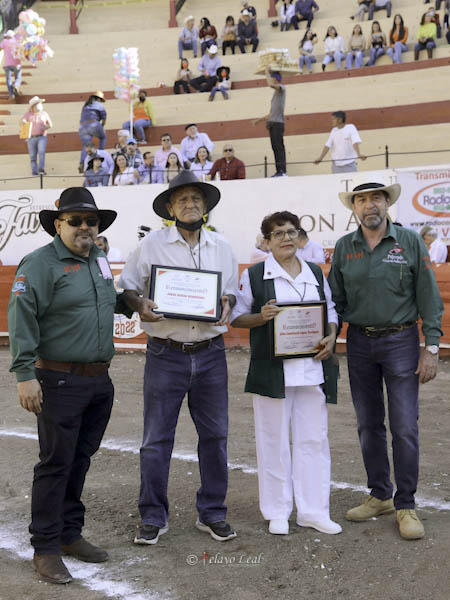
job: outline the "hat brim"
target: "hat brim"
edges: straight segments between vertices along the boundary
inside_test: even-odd
[[[43,229],[53,237],[56,235],[56,230],[54,224],[55,219],[64,212],[70,212],[77,211],[77,207],[73,207],[65,211],[47,210],[42,210],[39,214],[39,219]],[[80,212],[93,212],[97,214],[99,218],[99,225],[98,229],[99,233],[105,231],[115,220],[118,212],[110,210],[98,210],[94,208],[90,209],[84,208],[79,208]]]
[[[153,206],[154,212],[163,219],[172,220],[174,219],[169,213],[167,209],[167,205],[173,192],[181,187],[192,186],[198,187],[203,193],[205,197],[207,206],[205,212],[205,214],[210,212],[218,203],[221,196],[220,191],[216,186],[201,182],[195,182],[191,183],[185,183],[179,186],[175,186],[166,190],[160,194],[154,199]]]
[[[375,191],[384,191],[388,193],[389,197],[388,203],[388,207],[392,206],[397,201],[399,197],[401,192],[401,185],[396,183],[388,186],[369,188],[361,191],[341,192],[338,195],[341,201],[346,208],[353,211],[353,203],[352,198],[357,194],[365,193]]]

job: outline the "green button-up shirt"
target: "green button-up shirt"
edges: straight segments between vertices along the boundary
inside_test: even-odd
[[[418,234],[411,230],[396,226],[389,222],[385,236],[373,250],[369,249],[360,227],[353,233],[349,234],[338,240],[334,252],[332,266],[328,280],[331,287],[337,311],[343,320],[353,325],[380,327],[414,321],[420,316],[423,321],[422,329],[427,345],[438,345],[441,332],[442,301],[425,244]]]
[[[116,303],[116,295],[113,280],[103,278],[97,259],[106,255],[94,245],[87,258],[73,254],[56,235],[52,243],[40,248],[23,258],[17,270],[8,309],[8,322],[12,361],[10,370],[15,372],[18,382],[35,378],[34,363],[37,357],[64,362],[78,362],[85,363],[110,361],[114,354],[113,333],[114,308]]]

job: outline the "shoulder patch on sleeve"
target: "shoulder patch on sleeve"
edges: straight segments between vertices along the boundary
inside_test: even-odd
[[[15,297],[27,291],[26,276],[21,274],[18,274],[15,279],[12,289],[12,293]]]

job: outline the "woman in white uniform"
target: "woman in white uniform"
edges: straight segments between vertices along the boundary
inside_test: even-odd
[[[330,519],[329,508],[330,484],[330,455],[327,431],[327,414],[326,401],[336,402],[336,384],[338,367],[333,356],[338,320],[329,286],[319,267],[296,256],[297,245],[300,226],[298,216],[284,210],[265,217],[260,228],[271,253],[266,260],[249,268],[243,272],[231,319],[232,327],[250,328],[251,360],[245,389],[253,394],[253,399],[258,472],[260,509],[265,519],[269,521],[269,531],[273,534],[287,534],[294,498],[297,509],[297,524],[330,534],[341,533],[341,526]],[[315,358],[270,359],[270,322],[281,309],[274,302],[312,302],[321,300],[326,301],[325,337],[319,342]],[[290,430],[292,434],[292,454],[290,446]],[[326,385],[324,375],[326,369]]]

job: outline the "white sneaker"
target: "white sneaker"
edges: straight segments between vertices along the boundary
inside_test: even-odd
[[[338,534],[342,532],[342,527],[337,523],[329,519],[330,520],[314,521],[297,521],[297,524],[302,527],[308,527],[313,528],[323,533],[329,534],[331,535]]]
[[[289,533],[289,525],[288,520],[280,519],[274,519],[269,521],[269,532],[272,534],[278,534],[285,535]]]

